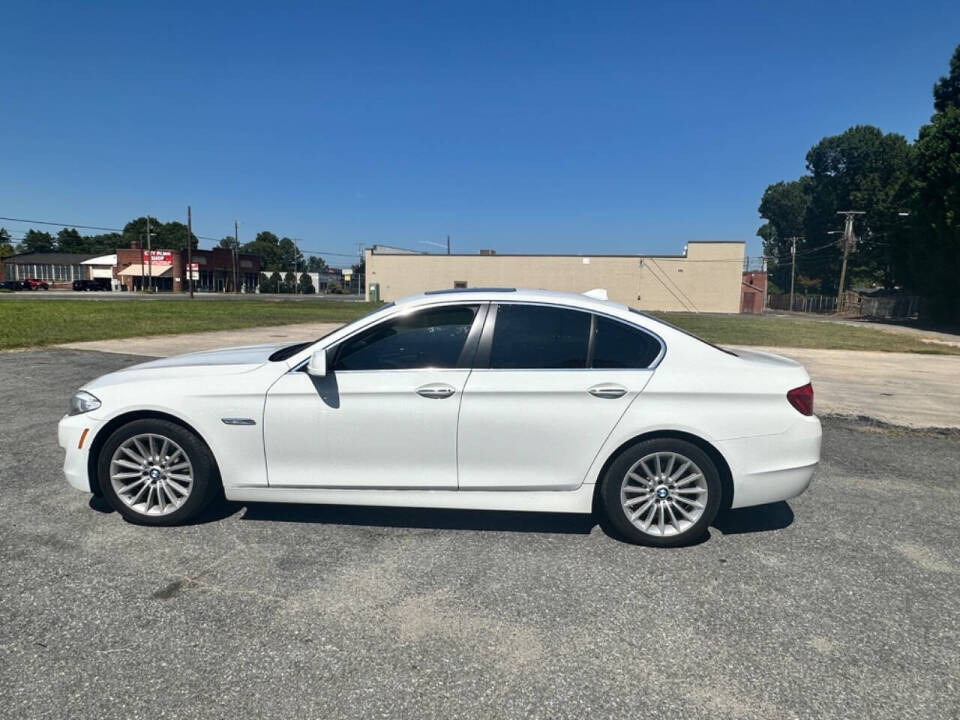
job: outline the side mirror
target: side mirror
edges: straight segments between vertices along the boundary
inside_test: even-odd
[[[325,377],[327,373],[326,363],[327,357],[326,349],[321,349],[313,352],[308,363],[306,370],[309,375],[316,377]]]

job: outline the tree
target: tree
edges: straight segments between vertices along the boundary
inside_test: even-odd
[[[280,269],[298,269],[304,262],[303,256],[292,239],[285,237],[279,241],[278,246],[280,253]]]
[[[87,253],[87,243],[85,238],[74,228],[63,228],[57,234],[57,250],[61,252],[72,253]]]
[[[4,228],[0,227],[0,258],[7,257],[15,253],[8,231]]]
[[[123,245],[127,247],[141,248],[145,249],[148,247],[147,236],[147,222],[148,218],[145,215],[129,222],[124,227],[122,233]],[[154,241],[156,238],[156,234],[161,224],[156,218],[149,217],[149,221],[151,237],[149,245],[152,247],[159,247]]]
[[[808,175],[795,181],[774,183],[765,190],[758,211],[767,222],[758,229],[757,235],[763,238],[763,252],[770,260],[768,270],[771,282],[780,287],[790,287],[791,237],[803,237],[805,217],[810,200],[812,180]],[[805,242],[801,240],[797,242],[798,249],[804,248]]]
[[[123,238],[121,234],[116,232],[97,235],[84,236],[85,251],[94,254],[110,254],[123,245]]]
[[[237,240],[236,240],[234,236],[225,236],[218,242],[218,247],[222,248],[231,249],[239,249],[239,244]]]
[[[280,240],[276,235],[268,231],[261,231],[256,236],[254,240],[241,246],[240,248],[241,252],[257,255],[261,261],[261,267],[266,270],[278,270],[282,268],[282,259],[279,247]]]
[[[911,222],[914,242],[909,257],[910,270],[909,287],[928,298],[927,312],[932,320],[953,325],[960,323],[960,296],[957,292],[957,279],[960,275],[960,106],[948,106],[945,110],[935,114],[930,124],[921,128],[915,148],[916,194]]]
[[[283,292],[282,285],[283,285],[283,281],[278,271],[274,271],[270,277],[269,284],[272,289],[271,292],[278,293]]]
[[[18,252],[51,252],[55,250],[55,244],[53,236],[47,232],[30,229],[26,232],[24,239],[20,243],[17,248]]]
[[[178,221],[172,221],[161,225],[156,231],[156,235],[152,242],[152,246],[166,249],[183,250],[187,248],[187,225]],[[191,233],[190,240],[193,249],[198,248],[198,238]],[[150,231],[153,232],[152,226]]]
[[[807,153],[807,167],[812,176],[810,203],[805,216],[804,231],[808,246],[823,248],[805,258],[805,271],[821,278],[826,292],[835,292],[837,285],[842,247],[841,242],[832,243],[828,232],[842,229],[842,219],[836,212],[844,210],[861,210],[867,213],[856,221],[855,230],[860,242],[850,258],[848,270],[852,283],[876,283],[891,287],[898,283],[904,274],[904,253],[908,246],[907,228],[897,214],[908,205],[911,195],[911,148],[904,137],[895,133],[886,134],[873,126],[855,126],[838,135],[824,138]]]
[[[281,286],[280,292],[285,293],[292,294],[296,292],[297,284],[297,278],[293,272],[288,271],[284,276]]]
[[[307,259],[306,266],[307,272],[323,272],[327,270],[327,265],[323,258],[312,255]]]
[[[308,273],[305,272],[300,274],[299,283],[299,293],[307,295],[311,295],[316,293],[316,289],[313,283],[312,278]]]
[[[942,113],[951,107],[960,107],[960,45],[958,45],[951,58],[948,76],[942,76],[935,84],[933,90],[935,112]]]

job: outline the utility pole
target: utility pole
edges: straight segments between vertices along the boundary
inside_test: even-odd
[[[152,294],[153,289],[152,274],[152,254],[150,226],[149,214],[146,218],[147,250],[148,248],[148,270],[147,272],[148,276],[149,290]]]
[[[448,233],[447,237],[447,241],[446,243],[447,249],[447,255],[450,255],[451,253],[450,235]]]
[[[187,280],[189,288],[189,297],[193,300],[194,294],[192,271],[192,217],[191,206],[188,204],[187,211]]]
[[[298,260],[299,252],[299,245],[300,239],[292,239],[295,245],[296,251],[294,259],[295,266],[294,270],[295,282],[295,294],[300,294],[299,285],[300,285],[299,278],[299,264]]]
[[[790,296],[790,311],[792,312],[794,308],[794,293],[795,271],[796,246],[797,240],[802,239],[803,238],[795,237],[788,238],[791,242],[791,273]]]
[[[765,313],[767,306],[768,280],[767,256],[761,256],[761,270],[764,276],[764,282],[762,298],[761,314]]]
[[[239,292],[238,283],[238,250],[239,246],[238,235],[238,222],[236,219],[234,224],[235,228],[235,243],[233,249],[233,289],[234,293]]]
[[[850,251],[854,249],[855,241],[855,236],[853,231],[853,227],[855,216],[860,215],[864,215],[866,211],[838,211],[837,214],[845,216],[845,224],[843,236],[843,255],[838,289],[837,302],[837,312],[840,312],[844,288],[847,264]]]

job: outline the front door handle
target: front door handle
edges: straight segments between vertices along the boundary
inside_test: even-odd
[[[422,386],[416,390],[417,394],[423,397],[433,399],[442,399],[450,397],[456,393],[456,389],[448,385],[439,383],[435,383]]]
[[[627,393],[627,389],[621,386],[613,384],[599,384],[588,389],[588,392],[595,397],[609,399],[614,399],[619,398]]]

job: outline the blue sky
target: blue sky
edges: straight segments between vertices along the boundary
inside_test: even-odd
[[[3,3],[4,39],[0,49],[0,215],[112,227],[147,212],[163,220],[184,219],[186,204],[193,204],[196,233],[220,238],[240,219],[241,242],[263,228],[303,240],[301,248],[335,251],[330,264],[347,263],[359,244],[381,243],[429,249],[450,233],[455,251],[677,253],[690,240],[747,240],[749,254],[759,254],[757,204],[767,183],[800,175],[809,146],[858,122],[913,137],[932,112],[931,88],[960,40],[960,2],[842,3],[437,3]],[[16,234],[26,226],[0,221]]]

